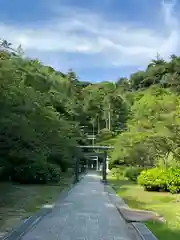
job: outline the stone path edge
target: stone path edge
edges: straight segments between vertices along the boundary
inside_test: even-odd
[[[131,222],[131,224],[140,236],[142,239],[143,240],[158,240],[156,236],[150,231],[144,223],[138,222]]]
[[[56,206],[57,202],[62,201],[65,199],[74,187],[76,185],[83,179],[86,174],[83,174],[77,183],[71,183],[69,187],[63,190],[58,198],[55,202],[53,207],[51,208],[43,208],[43,205],[40,210],[35,213],[23,221],[23,223],[16,227],[4,236],[2,237],[0,237],[0,240],[20,240],[23,235],[24,235],[34,227],[37,223],[41,221],[43,217],[44,217],[53,210],[54,207]]]
[[[144,223],[140,222],[130,222],[126,221],[126,220],[121,213],[118,206],[120,203],[124,205],[125,207],[129,207],[128,206],[124,201],[124,200],[119,197],[111,186],[107,183],[106,182],[105,189],[109,195],[109,196],[113,202],[119,213],[127,223],[131,224],[139,236],[142,240],[158,240],[156,236],[150,231]]]

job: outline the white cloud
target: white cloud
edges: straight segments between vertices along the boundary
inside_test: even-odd
[[[161,25],[161,31],[157,28],[153,29],[136,26],[130,22],[115,22],[109,21],[102,16],[85,10],[64,8],[56,10],[54,19],[51,20],[31,27],[22,25],[22,27],[0,23],[0,27],[1,37],[8,40],[16,45],[22,44],[23,49],[28,52],[38,53],[36,54],[43,62],[43,54],[45,53],[54,56],[61,53],[80,53],[92,56],[96,59],[89,64],[90,66],[98,64],[111,67],[112,66],[144,66],[151,59],[156,56],[157,52],[163,57],[167,59],[172,53],[176,53],[178,50],[180,40],[179,29],[179,23],[173,13],[175,2],[164,2],[163,0],[159,14],[162,18]],[[78,59],[78,64],[83,66],[84,62]],[[157,17],[152,15],[153,18]]]

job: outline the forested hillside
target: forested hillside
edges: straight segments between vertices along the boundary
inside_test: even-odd
[[[83,87],[83,83],[79,83],[74,74],[70,72],[66,75],[60,72],[56,72],[53,68],[42,65],[37,59],[33,60],[20,57],[17,53],[12,53],[8,50],[3,48],[0,54],[0,107],[1,111],[0,120],[0,166],[1,173],[0,175],[2,180],[8,180],[17,181],[25,183],[36,183],[40,182],[45,183],[49,181],[58,181],[61,171],[66,171],[67,167],[72,166],[75,157],[82,157],[82,153],[78,150],[76,146],[83,143],[86,139],[80,127],[80,120],[84,118],[84,114],[79,93]]]
[[[168,164],[176,164],[179,159],[180,130],[179,125],[179,119],[180,100],[179,96],[180,66],[180,58],[173,55],[168,63],[161,59],[157,59],[152,61],[144,72],[137,72],[131,75],[129,81],[129,89],[132,93],[128,93],[127,90],[123,90],[123,95],[125,96],[126,102],[130,104],[126,125],[126,130],[118,136],[115,142],[115,149],[112,155],[112,163],[120,164],[125,163],[132,165],[148,166],[161,165],[168,166]],[[119,81],[119,88],[123,87],[123,82]]]
[[[36,59],[29,59],[21,56],[21,54],[10,51],[7,42],[2,43],[0,55],[0,107],[1,111],[0,120],[0,175],[2,180],[18,181],[23,183],[57,181],[62,171],[65,171],[68,166],[73,166],[75,158],[83,158],[83,153],[77,148],[78,144],[84,144],[88,143],[86,136],[93,133],[97,134],[97,141],[112,139],[115,144],[115,148],[111,155],[111,166],[121,164],[148,166],[159,164],[168,164],[179,160],[180,142],[180,129],[179,125],[180,99],[179,95],[180,91],[180,57],[172,55],[168,63],[159,57],[148,65],[145,71],[140,71],[132,74],[129,78],[120,78],[116,83],[104,82],[94,84],[80,81],[74,72],[62,73],[57,71],[51,67],[43,65]]]

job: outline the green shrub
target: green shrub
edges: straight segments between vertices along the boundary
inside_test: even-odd
[[[177,168],[171,167],[166,169],[160,168],[155,168],[143,171],[141,173],[138,178],[138,184],[142,185],[146,190],[151,191],[168,191],[174,194],[174,193],[178,193],[180,190],[180,168],[176,167]]]
[[[59,166],[56,164],[48,164],[48,181],[51,182],[58,182],[60,179],[61,174],[61,170]]]
[[[172,193],[178,193],[180,190],[180,168],[176,168],[170,167],[169,169],[168,167],[167,174],[167,178],[166,182],[168,191],[170,191]]]
[[[122,166],[118,166],[111,169],[111,175],[117,178],[118,179],[122,177],[126,177],[131,180],[134,181],[136,181],[138,176],[139,176],[139,174],[145,169],[141,167],[132,167]]]
[[[168,187],[168,191],[172,193],[173,194],[175,194],[179,192],[180,190],[180,186],[170,185]]]
[[[21,165],[15,168],[14,169],[13,175],[12,178],[13,181],[25,184],[45,184],[49,182],[58,182],[60,178],[61,171],[59,166],[55,164],[44,163],[39,161],[36,162],[32,164]]]
[[[125,167],[123,166],[117,166],[119,167],[112,168],[111,171],[111,175],[118,179],[122,177],[123,176],[124,176]]]
[[[14,168],[14,173],[13,171],[12,179],[13,181],[25,184],[30,184],[30,183],[34,184],[43,183],[43,184],[48,182],[48,171],[47,164],[40,164],[40,162],[37,162],[37,163],[22,165],[20,165]]]
[[[58,165],[61,169],[62,172],[67,172],[68,168],[70,165],[68,161],[64,160],[63,159],[61,155],[59,154],[51,154],[48,158],[48,162],[52,163],[53,164]]]
[[[167,183],[166,185],[167,179],[167,171],[165,169],[157,168],[151,168],[153,169],[148,169],[141,172],[141,173],[138,177],[138,184],[143,186],[146,189],[144,190],[152,191],[167,190]]]
[[[144,169],[145,168],[139,167],[129,167],[125,169],[124,176],[133,181],[137,181],[137,179],[140,174]]]

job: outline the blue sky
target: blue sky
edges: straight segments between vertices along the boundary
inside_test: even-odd
[[[180,1],[168,0],[62,0],[33,0],[29,1],[19,0],[0,0],[0,28],[1,38],[7,40],[12,43],[15,47],[21,44],[27,57],[37,58],[42,62],[64,72],[71,68],[77,73],[81,80],[97,82],[107,80],[112,81],[116,81],[119,77],[128,76],[133,72],[139,70],[144,69],[149,61],[156,56],[158,52],[163,58],[167,59],[172,53],[179,54],[180,40],[179,21],[178,16],[180,12]]]

